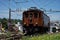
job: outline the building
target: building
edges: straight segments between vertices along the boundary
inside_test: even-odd
[[[60,23],[56,22],[54,22],[50,24],[50,31],[51,33],[55,32],[59,32],[60,27]]]
[[[22,32],[23,32],[23,28],[21,24],[19,23],[21,22],[16,22],[18,23],[14,25],[19,28],[17,29],[20,30]]]

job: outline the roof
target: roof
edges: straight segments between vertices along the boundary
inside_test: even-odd
[[[43,11],[35,7],[32,7],[30,8],[26,11],[23,12],[41,12],[39,11],[43,12]]]

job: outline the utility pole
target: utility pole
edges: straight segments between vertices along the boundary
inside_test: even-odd
[[[10,2],[12,0],[9,0],[9,24],[11,21],[11,13]]]
[[[8,0],[9,2],[9,17],[8,24],[8,28],[11,24],[11,12],[20,12],[22,10],[20,9],[19,11],[19,9],[15,11],[12,11],[10,5],[10,1],[12,0]],[[19,3],[24,3],[29,2],[27,0],[24,2],[15,2],[16,4]]]
[[[24,2],[22,1],[17,2],[19,1],[15,1],[16,5],[19,6],[16,4],[20,4],[21,5],[21,3],[26,3],[30,1],[26,0]],[[21,9],[21,6],[20,6],[20,10],[19,8],[15,10],[18,12],[24,11]]]
[[[11,19],[11,11],[10,4],[10,0],[9,1],[9,15],[8,24],[8,28],[10,31]]]
[[[11,9],[9,7],[9,23],[11,23]]]

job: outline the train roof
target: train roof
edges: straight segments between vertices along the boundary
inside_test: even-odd
[[[44,13],[45,12],[35,7],[32,7],[27,10],[23,12],[42,12],[45,16],[50,17],[48,16]]]
[[[26,11],[24,12],[43,12],[43,11],[35,7],[32,7],[30,8]]]

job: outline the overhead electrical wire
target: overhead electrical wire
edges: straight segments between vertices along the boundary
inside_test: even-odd
[[[17,7],[17,9],[19,9],[18,4],[30,2],[27,0],[23,1],[25,2],[13,0]],[[20,12],[23,11],[23,9],[22,11],[20,6]]]
[[[48,4],[44,5],[44,7],[45,7],[52,4],[53,3],[57,1],[55,0],[51,1],[46,3]],[[33,0],[32,0],[35,4],[36,5],[39,7],[39,5]],[[60,12],[60,11],[55,11],[54,12],[59,12]],[[48,11],[51,12],[53,12],[53,11]],[[49,12],[47,11],[45,11],[47,12]],[[51,4],[51,2],[52,2],[52,3]]]
[[[57,0],[53,0],[48,2],[46,0],[47,4],[43,5],[45,7],[55,2]],[[39,5],[33,0],[32,0],[34,4],[38,6],[39,8]],[[40,4],[40,6],[41,6],[41,5]]]
[[[51,0],[53,1],[46,2],[48,3],[42,6],[45,7],[52,4],[52,3],[56,2],[56,0]]]
[[[0,1],[1,6],[5,7],[5,8],[9,9],[9,7],[4,3]],[[0,13],[7,11],[5,12],[9,12],[8,11],[4,10],[6,11],[0,11]],[[1,10],[3,10],[2,7]]]
[[[41,9],[43,7],[38,6],[40,5],[38,4],[33,0],[32,1],[33,3]]]
[[[37,2],[33,0],[32,0],[34,4],[40,8],[43,8],[39,6],[42,6],[37,3],[39,2]],[[43,6],[44,6],[44,5],[43,4]]]
[[[33,0],[32,1],[33,3],[40,8],[38,4]]]
[[[15,3],[27,3],[29,1],[20,2],[13,0]]]
[[[7,5],[0,1],[0,4],[7,8],[9,8]]]

